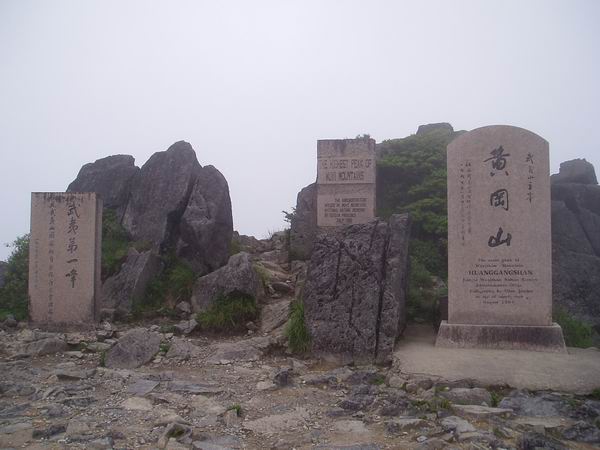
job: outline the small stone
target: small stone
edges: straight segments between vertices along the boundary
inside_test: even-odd
[[[417,442],[422,443],[426,441],[427,441],[428,438],[425,436],[422,435],[416,438]]]
[[[292,369],[290,368],[284,368],[279,371],[275,374],[274,379],[273,378],[274,383],[281,387],[289,385],[291,383],[291,379]]]
[[[426,426],[427,422],[421,419],[412,417],[405,417],[396,419],[386,422],[386,429],[388,433],[395,434],[406,431],[411,430],[422,428]]]
[[[153,409],[153,403],[148,399],[140,397],[130,397],[124,401],[121,405],[124,409],[131,410],[145,411],[149,411]]]
[[[468,417],[476,419],[483,419],[493,417],[501,417],[508,418],[513,415],[513,410],[506,408],[496,408],[477,405],[453,405],[452,408],[457,415],[461,416]]]
[[[260,391],[272,391],[277,389],[277,385],[270,381],[261,381],[256,384],[256,389]]]

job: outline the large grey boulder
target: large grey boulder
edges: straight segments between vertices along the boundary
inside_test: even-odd
[[[408,215],[393,215],[389,221],[374,220],[366,224],[352,225],[330,233],[319,235],[315,244],[308,269],[303,298],[305,313],[305,318],[311,339],[312,350],[317,354],[334,356],[344,362],[385,364],[390,362],[394,345],[404,328],[406,321],[406,294],[408,270],[408,246],[410,230],[410,221]]]
[[[566,310],[572,315],[593,325],[600,333],[600,187],[597,183],[593,166],[584,160],[573,160],[561,164],[560,174],[551,177],[552,211],[553,275],[553,300],[556,305]]]
[[[113,309],[120,317],[130,313],[134,302],[142,301],[148,283],[159,273],[162,267],[160,258],[151,250],[140,253],[131,247],[126,260],[118,273],[110,277],[103,283],[102,287],[101,304],[103,309]]]
[[[172,145],[166,151],[154,153],[151,157],[142,167],[135,181],[130,199],[123,220],[123,224],[135,240],[150,242],[163,248],[176,243],[177,233],[176,227],[184,212],[196,181],[200,167],[193,149],[190,144],[184,141],[179,141]]]
[[[105,362],[106,367],[111,368],[133,369],[141,366],[149,362],[160,349],[161,338],[158,333],[151,332],[142,328],[137,328],[130,331],[120,338],[116,344],[110,349],[106,355]]]
[[[233,233],[233,225],[232,212],[228,184],[224,176],[214,167],[210,165],[199,169],[197,179],[179,225],[179,232],[178,255],[187,261],[197,273],[203,274],[213,271],[226,264],[228,260]]]
[[[422,135],[434,131],[443,130],[443,131],[452,133],[454,130],[451,124],[442,122],[443,123],[434,123],[421,125],[419,126],[416,135]]]
[[[290,224],[290,247],[289,254],[291,260],[309,260],[318,231],[317,222],[317,186],[315,182],[305,187],[298,193],[295,211]]]
[[[132,183],[140,169],[135,166],[133,156],[127,155],[115,155],[99,159],[92,163],[85,164],[80,170],[76,178],[67,188],[67,192],[96,192],[102,197],[104,207],[116,209],[120,218],[126,207],[131,191]]]
[[[245,252],[241,252],[230,257],[227,265],[209,274],[199,278],[195,282],[191,299],[192,308],[195,312],[204,311],[210,307],[218,298],[233,295],[244,295],[256,298],[260,297],[262,293],[262,287],[261,282],[254,268],[249,254]]]
[[[566,161],[560,164],[559,173],[551,175],[551,183],[569,183],[592,184],[598,184],[598,183],[593,165],[584,159],[575,159],[573,160]]]

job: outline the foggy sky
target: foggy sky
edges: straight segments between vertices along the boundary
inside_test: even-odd
[[[316,139],[353,137],[366,132],[378,141],[413,134],[419,124],[448,121],[457,129],[473,129],[483,125],[506,124],[527,128],[550,141],[551,171],[556,172],[561,161],[583,156],[600,170],[600,2],[596,1],[352,1],[109,1],[50,1],[0,0],[0,202],[2,209],[0,244],[29,231],[31,191],[64,191],[84,164],[112,154],[132,154],[140,167],[151,155],[182,139],[192,143],[201,165],[214,164],[228,179],[233,205],[234,227],[242,233],[262,237],[285,226],[281,212],[294,206],[298,190],[316,179]],[[0,259],[6,259],[10,250],[1,246]]]

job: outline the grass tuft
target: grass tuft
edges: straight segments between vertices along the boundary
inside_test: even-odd
[[[196,319],[203,329],[215,332],[227,332],[244,331],[246,322],[255,320],[258,315],[258,310],[255,299],[250,296],[242,294],[231,294],[228,296],[220,296],[208,310],[198,313]]]
[[[310,347],[310,336],[305,322],[304,311],[304,306],[301,300],[295,299],[290,306],[290,319],[285,332],[288,340],[290,350],[294,353],[304,353],[308,351]]]

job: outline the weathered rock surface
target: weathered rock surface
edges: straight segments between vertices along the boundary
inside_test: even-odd
[[[196,154],[190,144],[184,141],[178,141],[171,146],[166,151],[154,153],[142,167],[139,174],[135,181],[123,221],[124,226],[136,240],[146,241],[159,244],[163,247],[176,243],[176,233],[175,226],[182,217],[196,181],[200,166],[196,158]]]
[[[107,352],[105,363],[106,367],[111,368],[134,369],[148,363],[159,350],[161,339],[160,335],[142,328],[138,328],[130,331],[120,338],[116,344]]]
[[[134,158],[129,155],[115,155],[99,159],[92,163],[85,164],[80,170],[76,178],[68,187],[66,192],[95,192],[101,195],[104,207],[111,208],[117,210],[120,219],[129,200],[132,184],[140,169],[134,165]]]
[[[305,316],[312,342],[312,350],[318,354],[333,354],[345,361],[386,363],[390,360],[394,343],[405,327],[406,289],[408,266],[408,246],[410,223],[408,215],[393,215],[388,223],[376,220],[366,224],[348,226],[336,232],[320,235],[315,244],[308,270],[304,293]]]
[[[593,166],[584,160],[573,160],[561,164],[561,173],[552,176],[552,230],[553,252],[553,299],[556,305],[560,305],[572,315],[595,326],[596,330],[600,332],[600,188],[597,184]]]
[[[203,311],[210,307],[219,297],[233,295],[246,295],[257,299],[261,293],[261,283],[253,267],[250,255],[244,252],[241,252],[230,257],[227,265],[209,274],[199,278],[195,283],[191,300],[192,307],[195,312]]]
[[[598,184],[598,183],[593,165],[584,159],[576,159],[567,161],[560,164],[559,173],[551,175],[551,183],[569,183],[592,184]]]
[[[435,123],[420,125],[417,130],[417,135],[420,135],[428,133],[432,131],[441,130],[452,133],[454,130],[451,124],[442,122],[440,123]]]
[[[290,224],[290,260],[306,260],[310,258],[313,246],[318,232],[317,221],[317,187],[316,183],[312,183],[304,188],[298,193],[295,211]]]
[[[141,253],[131,248],[126,260],[118,273],[108,278],[102,285],[102,308],[114,309],[118,314],[123,315],[131,311],[133,303],[142,300],[148,283],[161,271],[161,263],[159,257],[151,250]]]
[[[197,273],[204,274],[213,271],[226,264],[229,257],[233,231],[233,224],[230,195],[227,182],[223,175],[214,167],[209,165],[199,169],[197,179],[182,217],[179,232],[178,255],[185,259]]]

